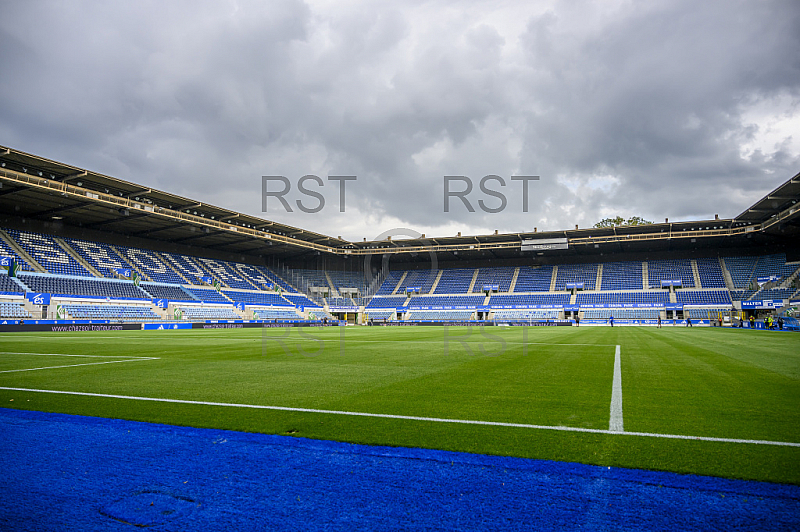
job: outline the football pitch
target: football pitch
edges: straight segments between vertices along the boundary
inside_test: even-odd
[[[0,405],[5,407],[168,424],[274,434],[375,445],[414,447],[800,484],[800,334],[708,328],[564,327],[331,327],[323,328],[139,331],[92,333],[20,333],[0,335]]]

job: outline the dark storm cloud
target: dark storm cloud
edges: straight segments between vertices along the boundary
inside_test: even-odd
[[[260,176],[282,174],[294,181],[306,174],[359,176],[347,190],[347,214],[338,213],[338,187],[329,181],[322,190],[327,208],[313,215],[284,212],[277,203],[264,216],[325,233],[357,239],[399,225],[442,234],[587,226],[608,215],[683,218],[732,216],[800,170],[800,138],[786,139],[800,116],[800,7],[793,1],[610,3],[558,2],[504,4],[456,3],[406,3],[390,7],[362,2],[331,4],[288,1],[183,3],[7,2],[0,23],[0,142],[44,156],[252,214],[260,214]],[[503,213],[468,212],[457,205],[443,213],[443,175],[469,175],[474,181],[473,203],[498,204],[495,198],[479,194],[478,180],[489,173],[505,177],[508,206]],[[520,185],[507,179],[514,174],[540,174],[541,180],[530,185],[530,212],[522,213]],[[315,199],[291,194],[313,207]]]

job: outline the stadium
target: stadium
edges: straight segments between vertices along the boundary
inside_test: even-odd
[[[800,455],[797,307],[800,302],[800,174],[792,176],[735,218],[510,234],[399,238],[353,242],[237,212],[0,146],[0,252],[6,272],[0,275],[1,392],[7,445],[66,460],[54,470],[24,468],[25,452],[13,456],[12,471],[27,471],[6,488],[29,494],[2,503],[5,522],[18,529],[49,528],[60,521],[95,530],[134,525],[173,530],[225,519],[260,530],[295,522],[322,528],[426,528],[507,528],[618,527],[645,528],[744,526],[796,528]],[[98,499],[74,511],[59,502],[91,493]],[[247,454],[255,447],[272,449],[266,457]],[[121,489],[112,479],[139,478]],[[570,504],[576,489],[585,495],[577,507]],[[259,482],[258,474],[283,477]]]

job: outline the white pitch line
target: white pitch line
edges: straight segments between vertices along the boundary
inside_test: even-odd
[[[79,364],[64,365],[21,369],[5,370],[0,371],[2,373],[22,372],[52,369],[56,369],[81,366],[98,365],[129,362],[153,360],[160,360],[156,357],[142,357],[140,358],[100,362],[96,362]],[[63,355],[66,356],[77,356],[75,355]]]
[[[615,351],[614,370],[612,386],[612,393],[610,409],[609,431],[616,432],[623,432],[622,390],[621,377],[620,347],[618,344]]]
[[[20,355],[43,356],[60,356],[75,357],[98,358],[119,358],[142,359],[152,359],[153,357],[130,356],[120,355],[96,355],[74,354],[50,353],[42,353],[20,352],[8,352],[2,351],[0,354],[13,354]]]
[[[243,404],[159,398],[53,390],[7,387],[0,387],[0,390],[84,396],[117,399],[208,406],[242,408],[351,416],[430,422],[532,429],[599,434],[618,436],[631,436],[730,443],[769,445],[773,446],[800,447],[800,443],[762,440],[740,439],[634,432],[620,432],[608,430],[558,426],[548,426],[528,424],[471,420],[385,414],[276,406]]]

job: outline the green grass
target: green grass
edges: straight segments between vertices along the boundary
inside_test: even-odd
[[[800,443],[800,335],[753,331],[671,328],[577,328],[555,327],[466,329],[434,327],[281,329],[88,333],[19,333],[0,336],[0,386],[7,387],[304,408],[608,430],[615,346],[620,344],[625,431]],[[0,390],[0,406],[154,422],[279,434],[371,444],[420,447],[568,461],[800,484],[800,448],[475,425],[143,401]],[[8,370],[123,360],[124,356],[159,357],[150,360],[17,372]],[[17,352],[109,356],[105,358],[21,355]]]

